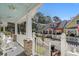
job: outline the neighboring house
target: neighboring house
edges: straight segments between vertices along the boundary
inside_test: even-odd
[[[60,33],[64,32],[64,27],[66,26],[67,22],[68,21],[61,21],[63,22],[59,23],[54,22],[46,25],[46,26],[43,30],[43,32],[46,32],[50,34],[52,33],[57,34],[55,33]]]
[[[68,22],[65,28],[65,31],[67,35],[71,33],[77,36],[79,36],[78,28],[79,22],[79,15],[78,15],[76,16],[75,16],[72,20]]]
[[[53,33],[52,23],[48,23],[50,24],[46,24],[46,25],[42,30],[41,29],[42,33],[48,34],[49,32]]]
[[[61,22],[55,30],[56,33],[60,33],[64,32],[64,29],[67,23],[67,21],[65,20]]]
[[[47,25],[45,24],[38,23],[36,26],[37,26],[37,31],[35,31],[41,33],[43,28]]]
[[[60,23],[57,23],[53,22],[54,23],[50,23],[45,26],[42,31],[49,34],[55,33],[55,29],[59,26]]]

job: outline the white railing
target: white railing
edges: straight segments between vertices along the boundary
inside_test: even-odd
[[[52,43],[47,43],[41,40],[43,39],[40,38],[35,36],[35,33],[33,33],[33,55],[44,56],[50,56],[51,46],[50,48],[51,44]]]
[[[69,55],[75,56],[79,55],[79,54],[74,52],[70,51],[72,49],[70,48],[69,48],[71,45],[69,47],[68,41],[67,43],[67,39],[69,39],[72,37],[68,37],[64,34],[60,35],[52,35],[52,38],[60,39],[60,41],[54,41],[50,39],[46,38],[49,40],[45,41],[42,41],[41,38],[38,38],[34,41],[35,45],[34,44],[35,51],[35,55],[46,56],[50,56],[51,52],[51,45],[55,45],[57,49],[62,50],[61,51],[61,55],[65,55],[64,56],[68,55],[71,56]],[[78,40],[79,43],[79,38],[77,38]],[[75,39],[73,36],[72,38]],[[47,41],[50,40],[52,41]],[[72,47],[73,46],[75,45],[72,45]],[[69,50],[70,52],[68,52]],[[61,49],[59,49],[59,48],[60,48]],[[64,49],[64,50],[63,51],[63,49]]]
[[[61,39],[61,35],[52,35],[53,40],[54,39],[56,39],[60,40]]]
[[[36,55],[45,56],[50,56],[50,46],[49,48],[50,44],[48,44],[42,41],[43,40],[36,39],[35,42],[35,51]]]
[[[79,54],[78,53],[74,53],[70,51],[67,51],[66,56],[79,56]]]
[[[77,47],[78,49],[77,45],[78,47],[79,38],[77,37],[69,37],[65,35],[61,35],[61,46],[62,44],[61,48],[63,49],[61,51],[63,52],[62,55],[65,51],[65,54],[63,55],[70,56],[79,56],[79,52],[77,52]],[[64,49],[66,50],[62,51]],[[63,41],[63,39],[64,39],[64,40]]]

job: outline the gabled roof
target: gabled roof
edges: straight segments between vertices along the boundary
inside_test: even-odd
[[[46,25],[42,30],[42,31],[47,29],[50,28],[54,29],[58,27],[58,23],[53,22],[53,23],[46,24]]]
[[[67,23],[67,21],[63,21],[59,24],[58,28],[65,28],[65,27]]]
[[[67,22],[66,27],[65,25],[65,29],[73,20],[76,20],[76,18],[79,18],[79,14],[77,15]]]

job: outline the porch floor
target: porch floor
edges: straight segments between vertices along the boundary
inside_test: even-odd
[[[23,47],[22,47],[16,42],[14,42],[14,47],[8,50],[8,52],[4,55],[7,56],[18,56],[21,55],[19,56],[24,55],[23,52],[24,51]]]

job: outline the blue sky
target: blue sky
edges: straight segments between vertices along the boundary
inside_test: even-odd
[[[79,15],[79,4],[77,3],[47,3],[43,4],[39,9],[38,12],[42,12],[44,15],[53,17],[54,16],[58,16],[63,20],[70,20],[70,18],[76,16],[78,13]]]

